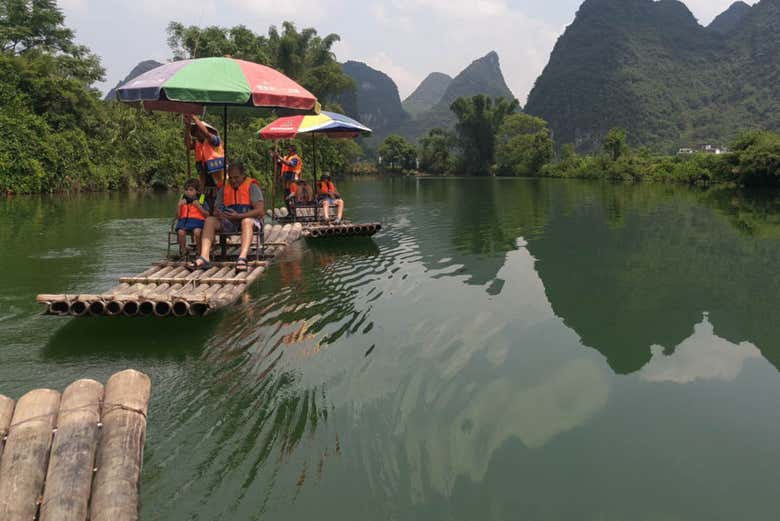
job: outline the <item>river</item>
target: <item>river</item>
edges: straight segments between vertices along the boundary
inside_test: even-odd
[[[108,194],[0,200],[0,392],[15,397],[42,385],[61,389],[81,376],[104,380],[113,372],[131,367],[146,372],[154,381],[142,482],[142,519],[153,520],[571,520],[777,520],[777,484],[780,479],[780,319],[780,197],[652,185],[616,185],[581,181],[490,179],[383,179],[340,182],[352,220],[381,220],[386,228],[372,239],[296,244],[235,307],[203,319],[76,319],[41,316],[36,293],[96,292],[109,288],[117,277],[138,273],[161,257],[176,198],[175,194]]]

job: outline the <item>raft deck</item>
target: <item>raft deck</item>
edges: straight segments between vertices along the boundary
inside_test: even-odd
[[[4,521],[136,521],[139,517],[139,490],[151,383],[147,376],[133,369],[112,375],[105,386],[94,380],[79,380],[67,387],[63,393],[49,389],[38,389],[25,394],[17,402],[0,394],[0,519]]]
[[[210,269],[190,272],[182,261],[160,261],[142,273],[132,277],[124,277],[119,280],[120,284],[102,294],[43,294],[37,296],[37,301],[46,306],[45,313],[53,315],[88,316],[169,316],[180,317],[205,315],[234,303],[266,269],[270,263],[281,255],[289,245],[300,239],[304,227],[299,223],[283,225],[265,226],[262,260],[250,261],[246,272],[235,272],[235,262],[214,262]],[[235,250],[240,246],[236,243],[230,246]]]

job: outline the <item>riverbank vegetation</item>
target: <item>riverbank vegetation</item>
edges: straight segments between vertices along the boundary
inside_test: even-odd
[[[586,155],[577,154],[572,144],[562,145],[557,152],[547,121],[520,112],[516,102],[479,96],[457,99],[451,107],[459,120],[454,133],[435,128],[421,139],[416,151],[419,173],[431,175],[457,175],[576,178],[633,181],[672,182],[699,185],[730,183],[743,186],[762,185],[780,185],[780,135],[766,131],[750,131],[739,137],[724,154],[690,153],[674,155],[658,155],[645,148],[629,147],[627,133],[618,127],[610,130],[604,138],[600,152]],[[399,136],[389,136],[380,148],[380,154],[391,158],[389,171],[414,173],[414,161],[397,159],[402,155],[411,159],[414,146]]]
[[[6,143],[0,150],[0,194],[98,190],[167,189],[179,186],[187,175],[187,157],[184,150],[182,118],[172,114],[150,114],[114,101],[103,101],[93,85],[105,76],[98,56],[76,42],[54,0],[19,1],[0,0],[0,123]],[[647,149],[630,147],[627,134],[619,128],[607,133],[600,152],[579,156],[572,145],[556,143],[547,121],[522,113],[517,100],[479,95],[457,99],[449,106],[458,120],[453,130],[433,128],[414,145],[398,135],[389,135],[376,151],[368,153],[357,141],[318,139],[316,161],[320,171],[334,174],[417,173],[432,175],[501,176],[532,176],[705,184],[729,182],[740,185],[780,185],[780,135],[754,130],[739,137],[725,154],[658,155]],[[168,26],[168,42],[173,60],[228,55],[269,65],[293,78],[316,95],[329,110],[342,111],[336,100],[355,87],[354,82],[342,69],[331,49],[339,39],[337,34],[320,35],[313,28],[299,30],[289,21],[260,35],[243,26],[202,28],[173,22]],[[257,139],[256,132],[277,116],[272,112],[238,108],[229,110],[229,157],[244,159],[250,174],[269,187],[271,174],[270,149],[275,145]],[[296,141],[304,157],[304,175],[310,175],[314,163],[312,142],[308,140]],[[222,130],[222,110],[206,114],[206,119]]]
[[[65,26],[63,15],[54,0],[20,1],[0,0],[0,122],[5,142],[0,151],[0,194],[69,191],[168,188],[180,186],[187,174],[181,117],[173,114],[150,114],[114,101],[103,101],[93,84],[103,79],[104,73],[99,58],[86,47],[75,44],[73,32]],[[266,35],[259,35],[242,26],[230,28],[210,27],[205,29],[184,26],[174,22],[168,28],[168,41],[174,59],[230,54],[272,66],[300,82],[321,99],[330,99],[334,93],[351,88],[352,80],[342,72],[331,49],[339,38],[334,33],[321,38],[314,29],[297,30],[293,24],[285,22],[280,30],[272,26]],[[243,159],[253,176],[268,184],[271,168],[269,153],[274,144],[259,141],[255,133],[276,116],[271,112],[232,108],[229,114],[229,152],[231,157]],[[360,146],[351,141],[322,139],[316,144],[320,171],[345,172],[364,155]],[[310,156],[305,163],[305,174],[313,165],[310,139],[296,143]],[[222,129],[221,108],[218,114],[206,114],[206,119]]]

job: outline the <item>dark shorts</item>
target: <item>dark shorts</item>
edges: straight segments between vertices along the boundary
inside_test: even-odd
[[[336,204],[337,198],[335,198],[327,196],[320,196],[320,204],[321,206],[323,202],[327,202],[331,206]]]
[[[186,218],[184,219],[178,219],[176,227],[177,232],[179,230],[192,231],[198,229],[202,229],[204,226],[204,221],[199,219]]]
[[[237,233],[241,232],[241,221],[232,221],[228,219],[221,219],[221,231],[224,233]],[[262,225],[258,219],[253,219],[255,228],[261,229]]]

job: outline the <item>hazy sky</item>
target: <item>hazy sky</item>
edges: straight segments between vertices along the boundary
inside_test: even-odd
[[[243,23],[257,32],[265,33],[269,25],[294,20],[299,27],[313,26],[322,34],[334,32],[342,36],[336,50],[339,60],[353,59],[365,62],[391,76],[398,84],[402,97],[407,96],[428,73],[437,71],[455,75],[473,60],[493,50],[498,51],[507,83],[522,102],[546,63],[556,39],[573,20],[580,0],[325,0],[58,0],[66,15],[66,23],[76,31],[78,41],[87,45],[102,58],[107,74],[104,90],[124,78],[135,64],[145,59],[167,60],[171,56],[166,44],[165,29],[169,21],[176,20],[186,24],[231,26]],[[734,0],[685,0],[691,11],[705,25],[731,4]]]

